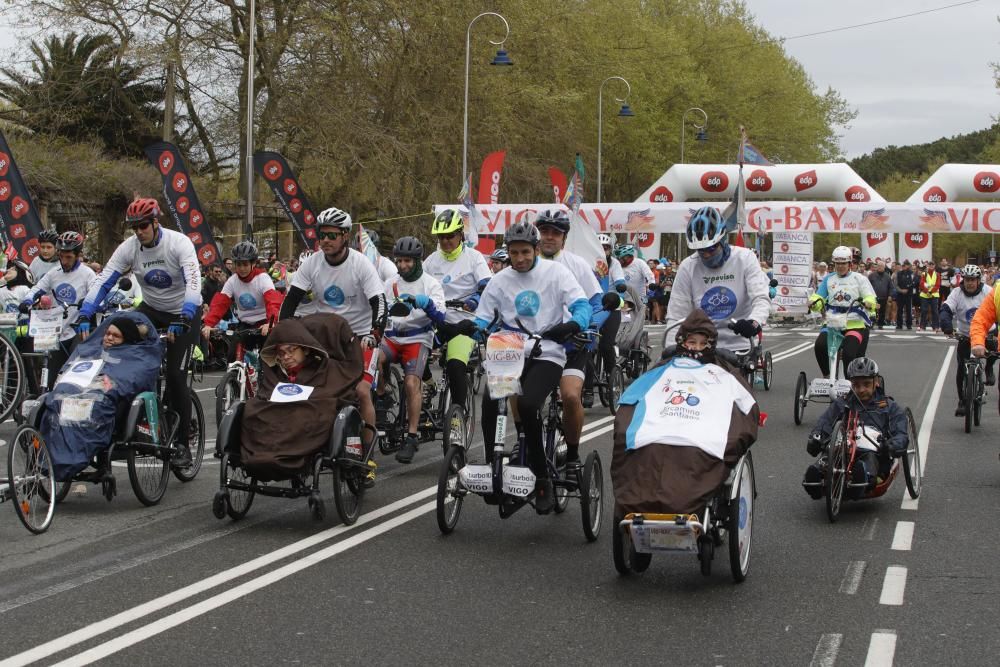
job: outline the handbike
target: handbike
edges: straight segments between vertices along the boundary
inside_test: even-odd
[[[771,351],[765,351],[763,347],[763,330],[754,335],[747,337],[751,347],[746,351],[736,354],[738,366],[744,377],[751,388],[756,387],[756,381],[759,377],[766,392],[772,387],[773,372],[773,363]],[[734,321],[728,325],[729,330],[734,330]]]

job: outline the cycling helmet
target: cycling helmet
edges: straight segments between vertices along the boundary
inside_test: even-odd
[[[55,244],[58,251],[69,251],[81,253],[84,241],[84,237],[79,232],[73,231],[66,231],[58,236]]]
[[[538,230],[534,225],[525,221],[517,222],[510,226],[505,233],[504,240],[505,245],[509,247],[512,242],[526,242],[534,246],[538,245],[540,238]]]
[[[617,246],[614,251],[614,256],[620,259],[626,256],[630,256],[637,257],[637,250],[633,244],[622,244],[624,245]]]
[[[879,367],[875,361],[867,357],[858,357],[851,361],[846,370],[847,379],[875,377],[879,375]]]
[[[351,216],[347,213],[335,207],[331,207],[324,210],[320,213],[317,219],[317,227],[333,227],[341,229],[350,230],[352,223]]]
[[[852,259],[852,252],[851,248],[844,246],[837,246],[832,253],[832,262],[836,263],[839,262],[850,262]]]
[[[245,240],[236,244],[231,250],[232,259],[235,261],[241,261],[256,262],[259,256],[257,247],[250,240]]]
[[[609,246],[613,250],[615,246],[614,239],[610,235],[606,234],[599,234],[597,238],[599,242],[602,246]]]
[[[509,254],[506,248],[501,247],[497,249],[490,255],[490,259],[496,261],[506,264],[509,264],[510,262]]]
[[[38,243],[46,243],[55,244],[60,235],[56,230],[52,229],[45,229],[39,234],[38,239]]]
[[[565,212],[559,209],[552,211],[546,210],[539,214],[535,221],[535,225],[539,230],[543,227],[550,227],[554,228],[563,234],[568,234],[570,226],[570,220]]]
[[[688,247],[695,250],[708,248],[726,240],[726,225],[721,215],[717,209],[711,206],[703,206],[694,213],[687,224],[686,237]]]
[[[961,269],[961,274],[963,278],[972,278],[981,279],[982,273],[980,267],[974,264],[968,264]]]
[[[402,257],[406,258],[421,259],[423,255],[423,250],[421,242],[416,237],[410,236],[406,236],[398,239],[395,243],[393,250],[393,257],[398,258]]]
[[[433,222],[431,231],[432,235],[447,235],[464,230],[464,222],[462,217],[457,209],[445,209],[438,214]]]
[[[152,198],[137,198],[129,204],[126,213],[126,224],[133,225],[149,220],[157,220],[161,217],[161,213],[158,204],[156,200]]]

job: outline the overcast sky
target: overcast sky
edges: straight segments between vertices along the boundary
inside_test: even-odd
[[[859,114],[843,135],[840,146],[850,159],[880,146],[914,144],[988,127],[1000,113],[1000,96],[994,84],[991,62],[1000,62],[1000,1],[980,0],[975,3],[865,27],[786,41],[786,52],[800,62],[821,92],[833,86]],[[962,0],[746,0],[746,4],[761,26],[776,37],[787,37],[879,20],[953,4]]]

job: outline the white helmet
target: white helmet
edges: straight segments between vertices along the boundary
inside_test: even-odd
[[[322,211],[317,218],[317,227],[331,226],[342,229],[349,230],[352,224],[351,216],[347,213],[335,207],[331,207]]]
[[[965,266],[961,271],[962,278],[973,278],[980,279],[982,276],[982,272],[979,266],[970,263]]]
[[[852,252],[851,248],[844,246],[837,246],[832,253],[832,262],[846,262],[850,263],[852,260]]]
[[[597,238],[599,242],[602,246],[610,246],[613,250],[615,246],[614,240],[610,235],[606,234],[598,234]]]

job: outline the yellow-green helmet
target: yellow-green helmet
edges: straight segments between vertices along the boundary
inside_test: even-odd
[[[435,217],[431,231],[432,235],[444,235],[462,231],[464,230],[463,218],[457,209],[445,209]]]

